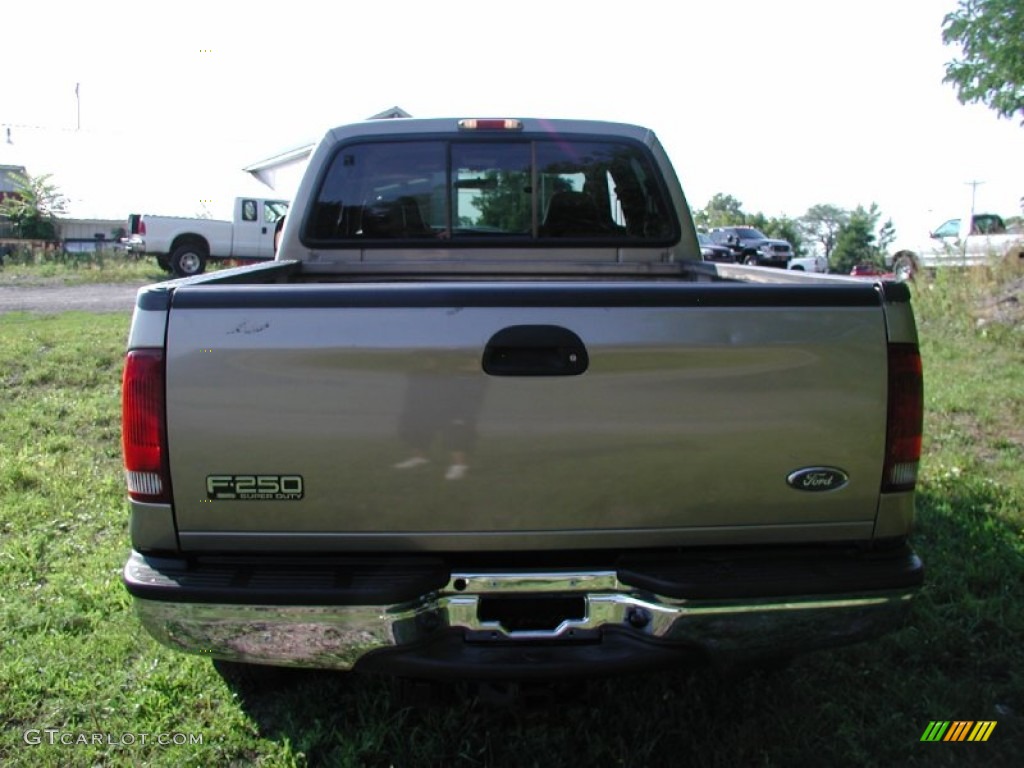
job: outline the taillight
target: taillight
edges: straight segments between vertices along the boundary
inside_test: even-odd
[[[147,233],[146,224],[144,219],[140,219],[138,226],[138,234],[141,236],[145,236]]]
[[[916,482],[921,452],[923,416],[923,382],[921,360],[917,344],[889,344],[888,351],[888,405],[885,459],[881,492],[896,492],[913,490]]]
[[[122,381],[122,444],[129,497],[136,501],[158,503],[170,503],[169,471],[166,458],[164,364],[163,351],[155,349],[134,350],[127,354]]]

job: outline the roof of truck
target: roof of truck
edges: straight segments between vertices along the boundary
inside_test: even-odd
[[[399,118],[388,120],[370,120],[338,126],[327,133],[337,141],[352,136],[390,135],[414,133],[428,134],[433,133],[493,134],[504,133],[511,135],[522,133],[593,134],[632,138],[639,141],[648,142],[653,133],[650,129],[637,125],[610,121],[546,118],[506,117],[449,117],[445,118]]]

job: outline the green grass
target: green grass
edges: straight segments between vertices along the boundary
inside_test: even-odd
[[[41,286],[57,284],[70,286],[103,283],[137,283],[158,282],[173,277],[158,266],[154,256],[135,257],[112,251],[97,253],[65,253],[61,251],[29,251],[21,249],[0,260],[0,286]],[[207,271],[214,271],[231,266],[229,261],[210,261],[207,266]]]
[[[77,285],[98,283],[153,282],[167,279],[168,275],[160,269],[153,257],[132,258],[119,253],[97,253],[66,254],[62,252],[26,252],[20,251],[5,258],[0,269],[0,286],[27,286],[52,284]]]
[[[130,548],[119,451],[119,375],[128,316],[0,314],[0,765],[177,765],[508,766],[850,766],[1017,765],[1024,738],[1024,452],[1020,441],[1024,419],[1024,345],[1019,327],[977,327],[969,311],[990,284],[941,278],[914,288],[926,374],[926,444],[914,544],[927,565],[927,583],[905,628],[875,643],[804,656],[787,669],[724,678],[703,668],[589,682],[557,690],[557,703],[494,708],[472,699],[468,690],[450,688],[448,701],[429,707],[409,707],[403,687],[392,681],[331,673],[290,672],[260,684],[225,683],[206,659],[173,653],[150,640],[133,616],[118,573]],[[998,720],[986,744],[922,744],[919,740],[930,720]],[[25,733],[59,728],[60,735],[135,737],[134,745],[83,744],[26,744]],[[201,746],[152,744],[160,732],[200,736]]]
[[[1001,300],[1006,307],[1019,306],[1024,300],[1024,284],[1021,271],[974,269],[941,271],[932,280],[916,285],[913,298],[921,342],[925,380],[926,414],[924,476],[929,481],[940,480],[949,473],[966,480],[986,478],[1007,486],[1017,498],[1024,497],[1024,350],[1024,307],[1009,317],[1009,322],[987,322],[985,308],[992,304],[991,296]],[[1016,292],[1006,290],[1014,285]]]

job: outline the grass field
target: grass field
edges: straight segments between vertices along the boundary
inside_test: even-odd
[[[218,765],[465,766],[989,766],[1018,765],[1024,735],[1024,326],[978,325],[971,310],[996,288],[983,278],[940,277],[914,288],[926,376],[926,448],[914,545],[927,564],[927,581],[907,627],[879,642],[800,658],[789,668],[728,677],[703,669],[683,669],[641,677],[608,679],[553,691],[555,698],[496,708],[452,688],[449,700],[432,706],[409,707],[408,691],[389,681],[317,672],[288,673],[262,686],[228,685],[206,659],[171,653],[150,640],[133,617],[118,575],[129,548],[119,448],[119,376],[128,315],[0,315],[0,764],[7,766],[213,766]],[[987,743],[922,743],[919,738],[933,720],[995,720],[998,724]]]
[[[93,283],[116,283],[146,281],[158,281],[169,277],[160,268],[152,257],[135,259],[118,254],[92,254],[34,253],[20,252],[3,260],[0,270],[0,286],[20,286],[43,285],[58,283],[64,285],[81,285]]]
[[[157,282],[173,277],[158,266],[154,257],[145,255],[137,257],[127,256],[121,252],[73,253],[20,250],[0,260],[0,286],[40,286],[56,284],[70,286],[102,283]],[[236,265],[236,262],[215,260],[208,263],[206,271],[214,271]]]

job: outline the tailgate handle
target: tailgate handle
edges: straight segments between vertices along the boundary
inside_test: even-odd
[[[520,325],[505,328],[493,335],[484,350],[482,366],[485,373],[495,376],[570,376],[582,374],[587,369],[589,362],[587,351],[582,341],[574,332],[562,327],[550,325]]]

